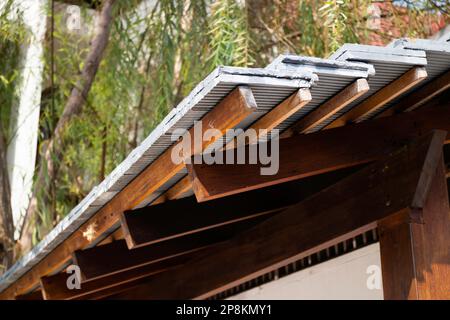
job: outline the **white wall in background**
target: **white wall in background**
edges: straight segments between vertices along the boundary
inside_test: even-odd
[[[269,299],[303,299],[307,300],[314,299],[328,300],[341,299],[348,300],[352,299],[365,300],[379,300],[383,299],[383,294],[381,282],[381,265],[379,244],[377,243],[354,251],[341,256],[262,285],[229,298],[230,300]],[[379,277],[379,286],[374,285],[374,277]],[[367,281],[372,289],[368,289]]]
[[[15,226],[17,227],[28,205],[35,166],[40,105],[42,85],[43,65],[43,42],[45,34],[46,24],[46,15],[45,13],[47,2],[46,0],[15,0],[15,2],[22,12],[24,21],[30,32],[29,42],[22,47],[23,56],[21,77],[22,78],[19,90],[20,97],[17,105],[13,108],[12,131],[14,134],[8,146],[8,152],[7,157],[11,189],[13,217]]]

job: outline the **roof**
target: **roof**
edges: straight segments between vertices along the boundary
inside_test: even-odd
[[[190,129],[195,121],[199,120],[207,114],[238,85],[248,86],[253,92],[257,109],[253,114],[237,125],[237,128],[247,128],[301,88],[311,89],[312,101],[278,125],[277,128],[283,131],[321,106],[358,79],[366,79],[371,88],[354,101],[314,127],[312,131],[321,130],[335,120],[372,96],[377,92],[403,75],[413,68],[424,67],[429,75],[426,80],[420,83],[421,87],[450,69],[450,43],[428,40],[416,40],[400,39],[385,47],[381,47],[353,44],[347,44],[343,46],[327,59],[289,55],[281,55],[264,69],[254,68],[219,67],[194,88],[191,93],[177,105],[136,149],[103,181],[97,186],[35,247],[0,278],[0,291],[6,288],[41,261],[50,252],[77,230],[90,218],[124,188],[174,143],[171,139],[171,133],[177,128]],[[186,171],[182,170],[138,206],[140,207],[148,205],[186,175]],[[366,114],[360,121],[370,119],[389,107],[403,96],[412,90],[408,90],[373,113]],[[119,227],[117,223],[103,234],[103,238]],[[100,237],[90,245],[94,246],[103,239]]]

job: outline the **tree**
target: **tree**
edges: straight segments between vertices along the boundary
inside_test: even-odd
[[[20,240],[21,250],[29,250],[32,245],[31,218],[35,215],[37,208],[37,193],[44,187],[45,179],[54,180],[56,172],[54,163],[60,159],[63,152],[62,136],[65,128],[72,119],[81,113],[89,92],[91,88],[101,60],[109,39],[110,28],[113,20],[112,14],[115,0],[105,0],[103,2],[98,24],[92,44],[79,80],[73,88],[70,96],[65,106],[64,110],[57,123],[52,136],[49,140],[43,154],[45,165],[40,166],[33,189],[34,188],[29,207],[26,214],[24,228]]]
[[[11,109],[17,97],[16,85],[19,81],[20,45],[24,40],[26,31],[19,12],[14,8],[12,0],[9,0],[2,3],[0,14],[0,55],[3,59],[0,59],[0,162],[0,274],[14,263],[14,228],[11,204],[11,192],[8,174],[7,152],[7,148],[10,135],[10,120],[12,111]],[[9,17],[13,13],[17,16],[15,22]]]

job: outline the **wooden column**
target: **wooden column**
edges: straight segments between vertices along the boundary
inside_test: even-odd
[[[444,163],[443,160],[436,172],[427,195],[424,207],[416,213],[417,218],[413,221],[406,221],[392,217],[388,218],[379,225],[382,270],[384,295],[385,299],[410,299],[414,300],[431,299],[450,299],[450,217],[449,202]]]

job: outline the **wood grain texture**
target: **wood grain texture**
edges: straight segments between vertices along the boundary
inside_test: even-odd
[[[215,228],[214,230],[207,230],[161,242],[131,250],[129,250],[126,244],[123,240],[107,245],[79,251],[74,253],[74,262],[81,268],[82,281],[89,281],[134,268],[162,261],[207,247],[213,244],[224,241],[266,219],[274,214],[275,212],[271,215],[261,216]]]
[[[197,200],[201,202],[272,185],[319,174],[376,160],[394,150],[400,146],[419,137],[430,130],[439,129],[450,131],[450,101],[447,105],[430,109],[419,110],[387,118],[380,119],[305,135],[299,135],[279,140],[279,171],[274,175],[260,175],[261,164],[191,164],[187,166]],[[248,154],[250,149],[255,146],[246,146],[245,153]],[[227,152],[235,152],[235,150],[227,150],[223,156],[225,160]]]
[[[41,300],[45,299],[43,297],[42,291],[40,289],[33,291],[33,292],[22,295],[17,296],[16,295],[15,300]]]
[[[257,143],[259,138],[260,139],[265,136],[264,132],[268,133],[292,115],[307,105],[312,99],[312,97],[309,89],[302,88],[293,94],[259,119],[246,130],[248,132],[254,129],[256,134],[246,136],[246,131],[227,144],[224,149],[230,149],[247,144]]]
[[[341,116],[328,125],[326,128],[333,128],[345,125],[345,124],[353,122],[359,122],[365,119],[367,115],[375,113],[387,103],[393,100],[409,90],[428,77],[425,67],[414,67],[394,81],[384,87],[346,113]]]
[[[336,182],[351,173],[355,172],[356,168],[352,168],[288,183],[235,195],[202,203],[198,203],[194,197],[177,200],[124,213],[122,220],[122,228],[125,232],[125,238],[133,253],[141,249],[135,249],[141,246],[145,257],[151,257],[152,246],[144,247],[161,242],[161,246],[171,242],[182,248],[189,244],[189,237],[206,237],[211,241],[219,236],[224,226],[247,220],[265,216],[288,207]],[[98,260],[112,261],[108,256],[104,259],[97,255]],[[206,230],[211,230],[209,236],[203,236]],[[90,261],[94,259],[95,255],[85,260]],[[105,265],[115,265],[115,263],[105,263]],[[130,257],[122,260],[131,261]],[[196,232],[201,235],[195,236]]]
[[[307,105],[312,99],[311,94],[309,89],[303,88],[297,91],[259,119],[248,128],[256,130],[256,135],[252,138],[260,138],[260,134],[265,130],[268,132],[273,129],[296,112]],[[154,201],[151,204],[158,204],[170,200],[176,199],[180,197],[191,189],[192,185],[189,177],[184,177],[168,190]],[[251,143],[256,141],[249,139],[234,139],[225,145],[225,149],[231,148],[242,142]]]
[[[418,90],[403,98],[393,106],[381,113],[378,117],[384,117],[391,116],[397,113],[413,111],[432,99],[441,93],[450,88],[450,71],[445,72],[445,73],[428,83]]]
[[[129,288],[147,279],[151,276],[167,270],[174,267],[182,264],[194,258],[202,257],[205,253],[205,249],[201,249],[196,251],[187,252],[158,261],[149,264],[145,264],[107,274],[87,281],[82,281],[80,285],[80,289],[68,289],[66,282],[70,275],[65,273],[61,273],[51,276],[41,278],[41,286],[44,294],[43,295],[45,300],[62,300],[85,299],[92,299],[102,297],[119,292],[125,288]]]
[[[429,159],[430,134],[422,138],[375,163],[346,178],[253,228],[247,232],[217,246],[208,256],[188,262],[182,266],[160,274],[153,279],[115,297],[117,299],[176,299],[205,298],[232,287],[356,235],[376,227],[379,221],[391,215],[407,210],[412,202],[424,164]]]
[[[83,234],[88,228],[95,231],[95,237],[100,235],[118,222],[121,212],[134,208],[182,169],[184,164],[174,164],[171,158],[172,146],[151,164],[91,218],[79,229],[72,234],[35,266],[9,287],[0,293],[0,299],[11,299],[30,289],[39,283],[40,278],[62,268],[70,259],[72,252],[86,247],[91,242]],[[211,127],[220,130],[223,134],[228,129],[233,128],[248,116],[256,110],[256,104],[250,88],[240,85],[229,94],[212,110],[202,118],[204,130]],[[203,141],[201,148],[205,148],[214,141]]]
[[[334,96],[292,126],[288,131],[292,133],[307,133],[322,123],[329,119],[334,115],[352,102],[366,93],[369,89],[369,85],[366,79],[357,79],[356,81]]]
[[[435,173],[423,207],[420,211],[420,222],[414,221],[400,221],[393,223],[393,218],[387,219],[379,226],[383,284],[384,295],[385,299],[409,299],[413,300],[434,299],[450,299],[450,218],[449,199],[443,161],[441,161]]]

